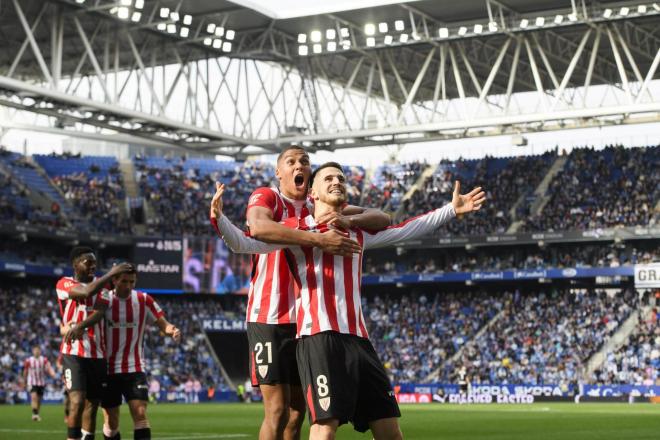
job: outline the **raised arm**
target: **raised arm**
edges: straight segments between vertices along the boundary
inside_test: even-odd
[[[485,200],[485,194],[480,187],[476,188],[466,195],[460,195],[460,184],[457,180],[455,184],[452,202],[442,207],[424,215],[419,216],[402,223],[374,233],[365,232],[364,239],[365,249],[382,247],[407,240],[422,237],[429,234],[458,215],[461,215],[476,211],[480,209]]]
[[[273,220],[271,209],[260,206],[252,206],[247,213],[251,237],[247,237],[240,229],[231,223],[222,213],[222,197],[225,188],[224,184],[216,183],[216,192],[211,203],[210,214],[210,220],[216,232],[222,237],[229,248],[235,253],[268,253],[292,245],[320,247],[325,251],[336,255],[349,256],[355,253],[359,253],[361,249],[358,243],[348,238],[343,233],[334,230],[327,233],[321,234],[304,231],[287,227]]]
[[[86,299],[95,295],[98,293],[116,276],[134,269],[132,265],[128,263],[121,263],[114,266],[104,275],[85,285],[81,284],[77,284],[71,287],[68,291],[68,298],[73,300]]]

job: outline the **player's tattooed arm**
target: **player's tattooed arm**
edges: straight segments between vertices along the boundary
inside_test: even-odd
[[[334,230],[321,234],[298,230],[283,225],[273,220],[272,213],[268,208],[257,206],[250,209],[247,214],[251,237],[264,242],[279,245],[285,245],[318,247],[329,253],[344,256],[350,256],[361,251],[359,243],[347,237],[344,233]],[[228,223],[222,215],[222,196],[224,192],[225,185],[216,183],[216,192],[212,200],[210,214],[211,221],[217,233],[228,242],[227,237],[221,230],[221,222]],[[241,251],[239,247],[235,246],[231,249],[236,252],[253,253],[263,253],[259,251],[253,252],[248,249]]]
[[[108,284],[109,284],[114,277],[123,273],[135,270],[131,264],[127,263],[121,263],[114,266],[104,275],[85,285],[81,284],[78,284],[72,287],[68,293],[70,299],[77,300],[90,298],[98,293]]]
[[[164,317],[160,317],[155,323],[159,328],[163,335],[170,336],[176,343],[180,342],[181,338],[181,333],[179,329],[175,326],[167,321]]]

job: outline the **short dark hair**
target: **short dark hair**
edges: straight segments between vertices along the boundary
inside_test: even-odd
[[[320,166],[315,170],[313,172],[310,179],[310,188],[313,184],[314,180],[316,176],[319,171],[325,168],[336,168],[343,172],[344,172],[342,167],[339,163],[335,162],[326,162]]]
[[[294,144],[284,147],[282,150],[279,154],[277,158],[277,164],[281,160],[285,153],[291,150],[300,150],[306,153],[307,153],[305,149],[301,146],[299,145]]]
[[[95,252],[91,247],[81,246],[77,246],[72,249],[70,253],[70,261],[74,263],[77,259],[83,255],[88,254],[95,254]]]

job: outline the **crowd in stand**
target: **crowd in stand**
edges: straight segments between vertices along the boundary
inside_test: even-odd
[[[409,251],[401,255],[394,256],[394,252],[382,251],[377,255],[367,253],[365,257],[364,275],[400,274],[407,273],[429,274],[443,272],[463,272],[493,270],[498,271],[503,270],[596,267],[616,267],[650,263],[660,261],[660,253],[655,242],[649,246],[635,247],[600,245],[602,246],[590,245],[523,248],[509,248],[504,252],[497,248],[491,250],[483,249],[478,252],[468,252],[461,248]]]
[[[412,197],[404,201],[404,217],[418,215],[439,207],[451,201],[455,180],[461,180],[462,193],[478,186],[483,187],[487,194],[487,203],[479,212],[458,221],[451,222],[441,228],[439,234],[444,235],[476,235],[506,232],[512,221],[511,211],[515,210],[517,201],[532,193],[538,185],[552,163],[555,153],[549,152],[539,156],[522,156],[504,159],[492,158],[487,157],[479,160],[459,160],[455,162],[441,162],[435,172]]]
[[[660,376],[660,326],[659,321],[660,315],[657,308],[652,308],[649,312],[639,315],[636,328],[623,345],[616,350],[607,352],[604,364],[592,375],[591,381],[602,384],[623,384],[646,385],[656,385]]]
[[[417,161],[398,165],[384,165],[379,167],[376,171],[368,187],[364,191],[364,195],[362,205],[368,207],[391,211],[396,211],[402,198],[408,190],[418,179],[427,166],[426,162]]]
[[[372,342],[394,383],[411,382],[421,382],[461,348],[468,341],[504,306],[501,298],[483,295],[478,292],[473,294],[463,293],[448,293],[429,295],[390,297],[376,297],[368,301],[364,301],[363,310]]]
[[[655,208],[660,196],[660,147],[638,148],[625,148],[621,146],[611,146],[599,151],[589,148],[576,149],[572,150],[562,171],[553,178],[547,192],[550,198],[540,215],[524,218],[523,230],[544,230],[553,231],[575,229],[581,230],[625,226],[643,226],[655,224],[658,220],[658,213]]]
[[[94,176],[94,169],[88,173],[82,172],[73,174],[53,177],[52,180],[64,194],[65,199],[71,202],[82,216],[87,219],[87,223],[92,226],[96,232],[103,233],[131,234],[131,222],[124,211],[124,193],[121,176],[117,170],[105,176]]]
[[[458,365],[466,367],[472,384],[516,383],[535,384],[565,384],[580,379],[583,375],[586,362],[606,342],[636,307],[639,299],[636,291],[626,290],[611,296],[604,291],[583,291],[554,290],[533,294],[513,293],[503,309],[502,314],[484,334],[467,344],[458,361],[444,363],[440,376],[441,381],[451,381]]]
[[[55,369],[61,338],[59,334],[60,313],[54,285],[43,283],[33,285],[21,283],[13,287],[6,285],[0,289],[0,307],[3,311],[0,315],[0,346],[4,348],[0,354],[0,403],[14,401],[20,391],[25,389],[22,370],[24,360],[31,355],[33,345],[40,345],[43,352]],[[189,380],[200,382],[205,390],[210,386],[217,390],[228,390],[227,385],[207,347],[198,318],[226,313],[218,301],[176,300],[156,298],[171,322],[182,330],[182,341],[178,345],[169,339],[161,337],[155,327],[145,333],[145,355],[148,373],[161,384],[163,390],[181,390]],[[48,379],[47,391],[58,391],[62,389],[62,378]]]

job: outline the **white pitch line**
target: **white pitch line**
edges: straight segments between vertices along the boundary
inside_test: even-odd
[[[249,435],[240,433],[232,434],[214,434],[192,433],[185,433],[173,432],[169,434],[182,435],[186,436],[171,436],[157,437],[154,439],[167,440],[212,440],[219,439],[242,438],[250,437]],[[51,430],[29,429],[22,429],[0,428],[0,432],[7,433],[12,433],[49,434],[54,433],[58,434],[64,432],[61,430]]]
[[[203,440],[201,439],[208,440],[222,439],[233,438],[244,438],[249,436],[246,434],[207,434],[209,435],[196,436],[192,436],[188,435],[184,437],[156,437],[155,440]]]

